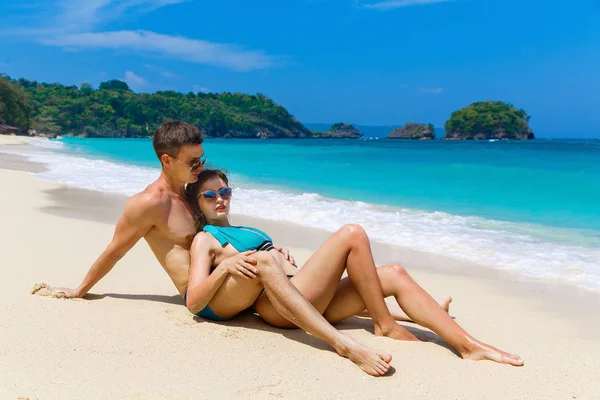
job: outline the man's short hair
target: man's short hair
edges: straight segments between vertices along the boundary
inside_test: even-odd
[[[169,154],[173,156],[177,155],[182,146],[189,145],[198,145],[203,143],[203,137],[201,131],[195,126],[182,121],[169,121],[163,123],[155,132],[153,139],[153,147],[157,156],[159,159],[164,154]]]

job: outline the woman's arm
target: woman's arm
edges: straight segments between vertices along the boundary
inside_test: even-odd
[[[186,300],[186,305],[190,312],[194,314],[202,310],[210,302],[225,280],[229,273],[222,263],[211,274],[210,270],[215,260],[215,255],[214,246],[215,240],[210,234],[203,232],[199,232],[194,239],[190,251],[191,258],[190,273],[188,284]]]

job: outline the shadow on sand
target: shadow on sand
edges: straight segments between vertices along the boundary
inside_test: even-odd
[[[300,329],[285,329],[273,327],[265,323],[251,308],[239,314],[236,318],[230,321],[212,321],[196,316],[192,316],[193,320],[199,323],[208,323],[231,327],[242,327],[248,329],[258,330],[282,335],[289,339],[312,347],[324,351],[334,351],[326,342],[311,335]],[[100,300],[106,297],[121,299],[151,301],[184,306],[184,302],[180,295],[167,296],[165,295],[104,293],[106,294],[87,294],[84,299],[91,300]],[[455,349],[434,333],[424,329],[412,323],[401,323],[402,326],[419,339],[425,342],[430,342],[445,348],[459,357],[461,356]],[[335,325],[339,331],[362,329],[374,334],[374,330],[372,320],[367,317],[351,317]],[[393,375],[392,368],[385,376]]]

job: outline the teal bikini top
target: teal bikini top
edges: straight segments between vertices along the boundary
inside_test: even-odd
[[[211,234],[224,247],[229,243],[240,252],[243,252],[251,250],[268,250],[273,249],[272,239],[264,232],[255,228],[244,226],[223,227],[211,225],[205,225],[202,230]]]

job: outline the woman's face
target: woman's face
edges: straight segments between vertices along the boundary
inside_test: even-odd
[[[221,178],[215,177],[206,181],[200,188],[198,199],[200,209],[206,218],[208,222],[221,220],[228,217],[229,211],[229,206],[231,195],[231,190]]]

